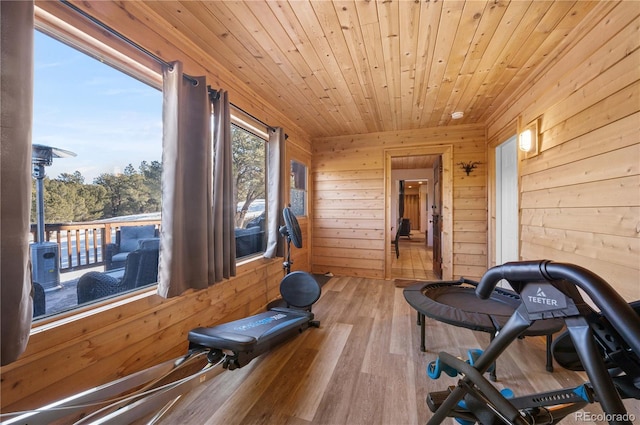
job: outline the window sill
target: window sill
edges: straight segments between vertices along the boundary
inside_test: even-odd
[[[31,336],[80,320],[108,311],[139,300],[153,296],[157,296],[157,285],[153,285],[145,288],[118,296],[112,297],[99,302],[84,306],[35,321],[32,324],[30,335]]]
[[[236,261],[236,274],[239,275],[245,272],[250,269],[271,263],[275,259],[265,258],[264,256],[264,252],[262,252],[253,256],[240,259]]]

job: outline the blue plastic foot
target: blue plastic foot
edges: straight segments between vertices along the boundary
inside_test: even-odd
[[[471,366],[475,366],[475,364],[480,356],[483,354],[483,350],[479,349],[470,349],[467,351],[467,355],[469,360],[467,361]],[[495,363],[493,363],[486,371],[492,373],[495,369]]]
[[[504,398],[509,399],[510,399],[514,397],[514,392],[509,388],[505,388],[499,391]]]
[[[455,377],[458,375],[458,371],[452,367],[441,363],[440,358],[437,358],[436,360],[429,363],[426,370],[428,376],[432,379],[438,379],[441,375],[442,371],[451,377]]]

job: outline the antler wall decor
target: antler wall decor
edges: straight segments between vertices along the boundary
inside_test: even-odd
[[[476,166],[482,163],[475,161],[471,162],[466,162],[468,163],[460,162],[455,165],[460,165],[462,168],[466,173],[468,176],[471,172],[471,171],[478,167]]]

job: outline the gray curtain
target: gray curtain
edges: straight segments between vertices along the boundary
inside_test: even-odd
[[[197,84],[183,76],[182,63],[176,62],[163,71],[163,153],[161,237],[158,282],[158,294],[164,297],[177,296],[189,288],[203,289],[214,282],[213,259],[212,180],[211,123],[211,105],[204,77],[196,78]]]
[[[1,65],[0,125],[0,192],[1,196],[0,209],[0,299],[1,305],[0,364],[5,365],[15,361],[25,349],[28,341],[33,311],[31,271],[28,240],[30,225],[31,193],[31,140],[33,93],[33,60],[34,6],[32,1],[0,1],[1,28],[0,61]]]
[[[213,117],[213,135],[214,165],[213,176],[214,180],[213,203],[214,235],[214,245],[215,282],[236,275],[235,250],[235,206],[233,194],[234,186],[232,164],[231,125],[230,114],[230,107],[227,91],[221,90],[212,93]]]
[[[284,207],[286,175],[287,168],[285,162],[285,134],[283,128],[276,128],[269,131],[268,152],[268,183],[267,192],[268,206],[267,210],[268,224],[268,232],[267,247],[264,256],[267,258],[271,258],[284,255],[284,247],[279,232],[279,227],[284,224],[282,213]]]

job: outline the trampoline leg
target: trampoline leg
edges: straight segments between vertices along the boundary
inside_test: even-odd
[[[425,339],[425,317],[422,313],[418,313],[418,317],[421,331],[421,346],[420,348],[422,352],[426,352]]]
[[[553,372],[553,365],[551,348],[552,344],[552,334],[550,334],[546,336],[546,350],[547,354],[546,370],[549,372]]]

